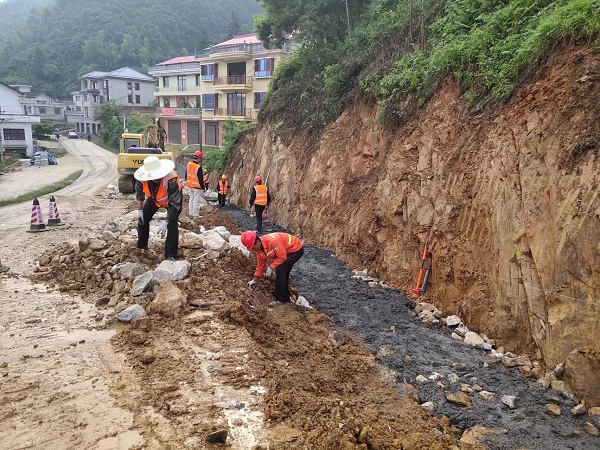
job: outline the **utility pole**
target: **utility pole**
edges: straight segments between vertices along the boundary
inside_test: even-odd
[[[200,103],[199,108],[199,124],[198,133],[199,147],[201,152],[203,148],[202,142],[203,138],[202,125],[203,127],[202,120],[202,106]]]
[[[348,4],[348,0],[345,0],[345,2],[347,17],[348,31],[348,35],[350,38],[351,34],[351,31],[350,20]]]

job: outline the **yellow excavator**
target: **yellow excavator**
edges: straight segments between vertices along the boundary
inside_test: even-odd
[[[150,155],[155,155],[161,159],[169,159],[175,162],[175,155],[171,152],[165,152],[166,131],[165,131],[160,118],[153,118],[151,124],[144,133],[137,134],[133,133],[122,133],[120,140],[120,151],[117,158],[117,170],[119,175],[118,184],[119,192],[126,194],[134,193],[135,181],[133,175],[136,170],[143,165],[144,159]]]

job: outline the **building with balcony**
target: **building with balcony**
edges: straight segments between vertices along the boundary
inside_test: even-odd
[[[165,122],[168,144],[177,145],[198,144],[201,138],[203,145],[218,146],[222,145],[223,122],[229,119],[244,121],[255,121],[276,66],[289,53],[289,49],[266,50],[259,39],[253,34],[238,36],[210,47],[192,56],[177,57],[150,68],[148,73],[157,79],[158,85],[154,94],[159,104],[158,112]]]
[[[24,105],[27,115],[39,115],[42,120],[47,119],[45,120],[63,121],[65,117],[66,104],[50,97],[42,93],[34,92],[31,85],[9,85],[16,89],[22,94],[21,103]]]
[[[22,102],[26,96],[18,90],[10,86],[0,82],[0,158],[7,152],[11,152],[19,155],[23,157],[31,157],[35,150],[34,142],[32,132],[32,124],[36,123],[40,123],[40,116],[27,114],[26,109]]]
[[[94,134],[100,134],[100,123],[94,119],[95,109],[102,104],[112,100],[122,106],[130,106],[132,112],[147,106],[154,101],[154,79],[130,68],[126,67],[109,72],[94,71],[79,77],[81,89],[73,94],[75,107],[80,106],[81,110],[69,115],[68,119],[76,124],[77,133]],[[80,96],[80,102],[76,99]]]

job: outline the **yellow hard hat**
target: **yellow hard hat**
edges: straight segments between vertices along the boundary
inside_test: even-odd
[[[227,177],[224,173],[221,178],[224,179],[228,178]]]
[[[207,173],[207,169],[204,169],[204,173]]]

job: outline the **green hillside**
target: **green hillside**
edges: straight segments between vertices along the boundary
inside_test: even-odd
[[[46,5],[52,2],[54,0],[6,0],[0,4],[0,40],[3,41],[10,38],[13,33],[23,24],[26,22],[28,14],[34,8]]]
[[[226,39],[234,34],[252,31],[252,17],[263,10],[255,0],[104,0],[100,2],[75,0],[56,0],[48,2],[38,0],[38,3],[49,3],[30,11],[21,24],[17,22],[9,37],[0,41],[0,80],[12,84],[32,84],[37,89],[58,98],[67,98],[70,92],[78,87],[77,77],[92,70],[108,71],[127,66],[145,72],[148,66],[176,56],[191,54],[196,50]],[[35,4],[35,0],[9,0],[0,5],[4,9],[12,11],[24,2]]]
[[[598,40],[600,29],[600,0],[373,0],[366,6],[364,1],[350,3],[351,37],[341,32],[348,20],[338,2],[321,2],[317,0],[292,0],[295,5],[303,5],[291,16],[274,7],[280,0],[261,0],[267,12],[256,21],[259,37],[278,36],[275,30],[282,28],[300,38],[305,46],[277,68],[272,91],[260,111],[263,118],[272,117],[279,121],[283,119],[293,128],[304,128],[316,134],[326,125],[336,119],[342,110],[358,99],[378,104],[380,113],[376,119],[390,125],[402,122],[428,101],[444,80],[451,76],[459,81],[466,104],[475,112],[508,100],[518,86],[527,81],[550,51],[566,43],[590,46],[600,51]],[[337,26],[317,27],[318,23],[335,23]]]

